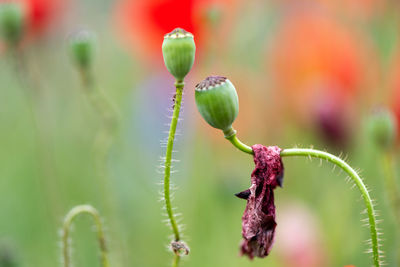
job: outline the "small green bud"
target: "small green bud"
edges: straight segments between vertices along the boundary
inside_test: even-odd
[[[374,111],[372,115],[368,118],[368,131],[370,137],[376,145],[382,148],[388,148],[393,145],[397,134],[397,125],[396,120],[393,114],[388,109],[384,108],[379,108],[378,110]]]
[[[82,30],[71,36],[70,43],[71,54],[74,61],[80,68],[89,68],[93,60],[94,49],[95,45],[95,37],[93,33],[85,30]]]
[[[20,5],[15,3],[0,3],[0,30],[2,38],[10,45],[15,45],[19,43],[21,39],[23,34],[24,22],[24,16],[23,11]]]
[[[196,49],[193,36],[192,34],[180,28],[175,28],[172,32],[165,35],[164,40],[162,45],[162,49],[164,60],[165,65],[168,70],[178,81],[182,81],[191,69],[193,65],[195,57],[195,51]]]
[[[212,127],[223,130],[226,135],[232,132],[232,124],[238,115],[239,107],[238,95],[234,86],[226,77],[216,76],[210,76],[195,86],[195,100],[199,111],[202,116]]]

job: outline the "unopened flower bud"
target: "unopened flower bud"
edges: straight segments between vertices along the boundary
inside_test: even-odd
[[[0,31],[3,39],[10,45],[14,45],[18,44],[22,37],[24,25],[24,16],[23,11],[20,5],[15,3],[0,3]]]
[[[212,127],[223,130],[225,133],[230,131],[232,124],[238,115],[239,107],[238,95],[234,86],[227,78],[219,76],[210,76],[195,86],[195,98],[198,110],[202,116]]]
[[[180,28],[175,28],[172,32],[165,35],[164,40],[162,45],[162,49],[164,60],[165,65],[168,70],[178,81],[182,81],[191,69],[193,65],[195,57],[195,51],[196,49],[193,36],[192,34]]]
[[[379,108],[378,110],[374,111],[371,115],[368,120],[368,129],[370,137],[376,145],[382,148],[388,148],[393,145],[397,134],[397,125],[396,120],[394,116],[391,111],[385,108]]]
[[[89,68],[93,60],[93,56],[95,43],[95,38],[93,32],[82,30],[71,36],[70,43],[71,54],[73,59],[78,66],[82,68]]]

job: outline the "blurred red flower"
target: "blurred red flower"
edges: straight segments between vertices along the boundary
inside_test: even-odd
[[[332,19],[316,12],[300,12],[296,14],[291,13],[284,21],[275,38],[276,42],[271,56],[275,78],[278,86],[284,90],[292,100],[300,98],[306,99],[312,97],[320,88],[314,85],[327,83],[336,85],[335,88],[343,97],[350,97],[355,95],[359,89],[362,76],[362,58],[359,43],[352,33]]]
[[[365,42],[360,41],[360,37],[353,31],[333,18],[317,9],[303,10],[299,9],[286,15],[281,26],[277,31],[273,48],[267,61],[271,64],[271,70],[278,92],[282,92],[286,107],[291,108],[291,113],[304,122],[318,124],[322,127],[336,125],[342,129],[347,128],[339,126],[342,116],[344,124],[349,113],[342,113],[348,110],[345,106],[350,103],[356,108],[356,101],[362,89],[363,95],[368,95],[368,89],[367,85],[370,78],[367,72],[373,57],[367,57]],[[319,101],[328,99],[330,103],[329,110],[325,108],[321,109]],[[315,113],[323,110],[324,114],[320,115]],[[342,132],[340,136],[346,136]]]
[[[219,28],[224,28],[228,24],[237,5],[238,0],[120,0],[117,5],[116,10],[116,19],[123,38],[128,42],[128,46],[132,48],[142,56],[154,58],[159,58],[161,54],[160,49],[163,36],[178,26],[194,34],[198,53],[205,40],[204,38],[215,22]],[[220,37],[208,35],[209,40],[214,41]]]
[[[60,0],[19,0],[24,3],[27,8],[27,12],[28,16],[30,30],[36,33],[41,33],[47,29],[51,26],[52,21],[58,17],[61,10],[61,6],[64,1]]]

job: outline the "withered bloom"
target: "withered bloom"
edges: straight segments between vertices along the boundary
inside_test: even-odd
[[[236,194],[239,198],[247,199],[247,204],[242,219],[242,232],[243,240],[241,244],[241,255],[246,255],[251,259],[255,257],[266,257],[269,253],[274,242],[275,228],[277,224],[275,220],[274,190],[278,185],[282,188],[283,176],[283,164],[280,155],[281,149],[276,146],[267,147],[260,145],[254,145],[252,148],[254,152],[254,161],[256,166],[251,175],[251,187],[243,192]]]

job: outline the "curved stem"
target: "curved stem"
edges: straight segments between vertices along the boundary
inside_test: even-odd
[[[104,236],[104,233],[100,216],[97,210],[93,207],[89,205],[82,205],[72,208],[65,218],[63,226],[62,240],[62,244],[63,256],[64,267],[70,267],[71,265],[70,255],[69,238],[70,229],[73,221],[78,215],[85,213],[91,215],[94,219],[97,230],[97,234],[99,245],[101,252],[101,261],[102,267],[109,267],[109,263],[108,261],[106,244]]]
[[[345,171],[357,186],[363,198],[367,211],[369,223],[373,257],[374,267],[380,267],[380,257],[378,237],[377,228],[376,215],[371,198],[365,185],[360,177],[354,169],[349,166],[346,162],[338,157],[323,151],[312,149],[290,148],[292,149],[285,149],[281,151],[281,157],[296,156],[314,157],[326,160],[338,166]],[[227,138],[232,144],[240,150],[245,152],[249,154],[253,154],[252,148],[244,144],[236,137],[236,133],[230,137]]]
[[[170,126],[165,157],[164,174],[164,192],[165,206],[168,216],[172,230],[174,235],[175,241],[180,241],[180,236],[179,229],[172,210],[170,192],[170,184],[171,166],[172,154],[175,136],[181,106],[184,83],[182,81],[178,81],[175,83],[176,89],[175,102],[174,104],[173,113]],[[179,259],[179,255],[175,255],[174,262],[173,266],[177,266]]]
[[[379,267],[380,265],[380,261],[378,237],[377,229],[376,216],[371,198],[365,185],[360,177],[356,171],[352,168],[343,160],[338,157],[323,151],[311,149],[290,148],[292,149],[284,149],[281,153],[281,157],[290,156],[297,156],[314,157],[326,160],[338,166],[345,171],[357,186],[363,198],[367,211],[370,229],[370,230],[373,258],[374,266]]]
[[[251,154],[253,155],[254,153],[251,147],[243,143],[237,138],[236,133],[233,129],[232,129],[234,133],[230,136],[224,137],[228,140],[237,148],[242,151],[246,153]]]

